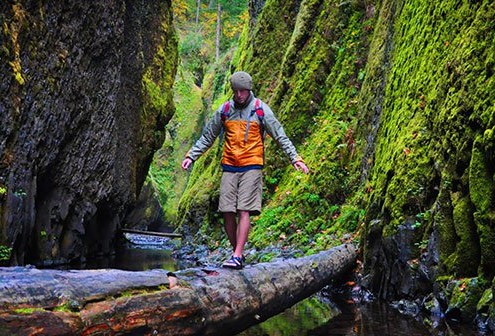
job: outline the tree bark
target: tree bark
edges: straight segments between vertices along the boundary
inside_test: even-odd
[[[60,271],[25,268],[0,268],[0,335],[119,335],[137,334],[142,335],[232,335],[279,313],[338,279],[354,266],[357,252],[354,246],[347,244],[314,255],[301,258],[280,260],[248,266],[241,270],[214,268],[203,269],[198,268],[179,271],[174,274],[161,270],[134,272],[114,270]]]

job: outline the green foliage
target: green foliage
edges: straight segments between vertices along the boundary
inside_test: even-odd
[[[221,53],[227,52],[236,42],[247,18],[247,1],[230,1],[219,0],[215,1],[201,1],[199,11],[199,21],[196,25],[197,1],[175,1],[172,3],[176,20],[176,24],[181,36],[181,44],[179,48],[182,59],[187,63],[186,67],[194,72],[202,75],[210,63],[214,62],[214,54],[217,29],[217,18],[218,4],[220,4],[221,12],[221,30],[220,43]]]
[[[336,226],[345,232],[355,232],[361,222],[364,220],[365,210],[359,207],[352,204],[344,204],[341,209],[340,215],[336,218]]]
[[[273,260],[273,259],[277,257],[277,254],[274,252],[267,252],[269,253],[265,253],[259,258],[259,262],[269,262]]]
[[[14,312],[18,314],[20,314],[27,315],[32,314],[35,312],[43,312],[46,310],[42,308],[16,308],[18,309],[14,309]]]
[[[176,81],[175,88],[175,94],[176,112],[171,120],[166,127],[166,138],[160,150],[156,153],[148,174],[147,180],[153,187],[164,210],[165,216],[165,220],[170,223],[175,223],[177,215],[179,200],[186,186],[187,180],[187,173],[183,171],[180,166],[182,160],[193,141],[194,134],[198,134],[199,124],[203,117],[203,104],[201,98],[201,90],[195,86],[192,74],[184,68],[180,67]]]
[[[200,33],[193,31],[188,31],[185,36],[181,38],[179,45],[179,55],[184,62],[187,66],[189,70],[195,70],[200,67],[204,65],[206,60],[202,58],[204,38]]]
[[[11,252],[12,252],[12,248],[7,246],[1,245],[0,246],[0,264],[9,260],[10,260]]]

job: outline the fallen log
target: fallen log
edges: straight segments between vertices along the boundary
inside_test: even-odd
[[[22,267],[0,268],[0,335],[185,335],[232,335],[281,312],[301,300],[311,295],[341,276],[354,265],[357,254],[354,245],[346,244],[314,255],[300,258],[280,260],[248,266],[241,270],[233,270],[217,268],[193,268],[172,273],[162,270],[135,272],[106,269],[102,270],[70,271],[42,270]]]
[[[131,229],[121,229],[121,232],[125,234],[126,233],[136,234],[152,236],[164,237],[175,238],[180,238],[183,236],[180,234],[174,233],[160,232],[150,231],[146,231]]]

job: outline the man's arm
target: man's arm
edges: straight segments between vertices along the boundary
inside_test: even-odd
[[[182,169],[188,169],[193,161],[197,160],[200,156],[210,148],[219,134],[223,126],[221,118],[221,111],[219,108],[204,128],[200,137],[195,143],[192,147],[187,153],[186,156],[181,165]]]

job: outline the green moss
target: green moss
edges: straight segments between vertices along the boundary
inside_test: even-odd
[[[451,185],[448,183],[443,183],[441,187],[440,192],[437,198],[438,210],[434,213],[435,229],[438,230],[439,236],[438,248],[442,261],[453,253],[454,253],[456,244],[456,236],[454,227],[452,203],[451,198]]]
[[[254,87],[257,95],[267,100],[266,92],[273,89],[277,82],[280,63],[284,56],[295,24],[296,14],[299,9],[299,3],[281,0],[269,0],[265,2],[263,10],[257,19],[257,24],[252,35],[244,31],[237,54],[234,58],[234,66],[238,69],[242,69],[248,71],[252,76],[255,83]]]
[[[487,288],[483,293],[483,294],[477,305],[476,310],[479,312],[486,313],[490,307],[491,306],[492,308],[494,304],[493,297],[493,291],[491,288]]]
[[[46,311],[42,308],[19,308],[14,310],[15,313],[20,314],[27,315],[32,314],[35,312],[41,312]]]
[[[11,247],[0,245],[0,263],[10,260],[12,249]]]
[[[64,304],[54,307],[52,310],[58,312],[63,312],[68,313],[79,312],[83,306],[82,303],[76,300],[69,300],[69,301],[64,303]]]
[[[468,197],[460,197],[459,192],[452,195],[454,207],[453,212],[453,222],[457,238],[456,251],[446,261],[449,271],[459,277],[463,277],[476,276],[479,263],[480,263],[480,253],[479,242],[472,214],[472,204]]]
[[[150,75],[151,71],[150,69],[143,77],[143,84],[146,93],[150,102],[150,103],[154,110],[161,111],[165,111],[168,106],[168,98],[163,88],[159,84],[155,83]],[[149,111],[148,109],[144,112]]]
[[[495,198],[495,184],[493,178],[493,168],[488,165],[487,155],[484,150],[482,144],[482,136],[478,135],[475,140],[472,151],[469,169],[469,191],[471,199],[477,210],[484,214],[493,206]]]
[[[363,147],[363,156],[371,167],[367,179],[372,190],[368,218],[380,218],[386,221],[385,234],[394,234],[394,228],[416,214],[432,208],[433,220],[431,228],[439,233],[438,247],[442,263],[447,267],[447,272],[475,274],[480,252],[487,265],[492,264],[493,236],[489,228],[494,226],[485,213],[492,211],[494,191],[492,161],[488,147],[492,137],[493,119],[493,104],[486,103],[495,99],[493,90],[486,89],[494,83],[491,71],[485,67],[493,62],[492,32],[487,24],[495,15],[494,8],[486,1],[474,4],[445,1],[440,4],[383,2],[366,70],[366,79],[361,93],[363,118],[363,134],[373,135],[373,126],[377,129],[373,143]],[[489,276],[488,266],[483,266],[483,271]],[[374,113],[378,105],[380,114]],[[484,209],[477,215],[472,213]]]
[[[490,213],[484,214],[477,212],[474,213],[474,220],[477,227],[480,242],[481,252],[481,271],[488,277],[493,277],[495,273],[495,211],[491,211]]]
[[[4,46],[4,51],[9,54],[11,54],[11,59],[8,63],[12,70],[12,74],[14,78],[19,85],[24,85],[26,80],[25,79],[23,73],[21,61],[21,45],[19,36],[27,24],[28,20],[28,14],[21,4],[14,4],[11,6],[12,14],[12,19],[2,23],[2,33],[9,41],[11,50]]]
[[[468,278],[456,281],[455,280],[450,300],[448,310],[455,308],[460,309],[463,317],[467,320],[473,320],[476,314],[476,308],[478,303],[482,297],[485,290],[485,281],[479,278]]]
[[[150,33],[154,34],[153,38],[158,39],[157,44],[153,50],[149,50],[150,54],[143,57],[149,57],[152,61],[147,63],[141,78],[143,103],[140,120],[141,133],[142,137],[137,145],[139,149],[139,156],[137,162],[137,168],[138,174],[145,174],[148,170],[154,152],[161,147],[165,138],[164,126],[172,117],[175,111],[173,100],[173,87],[178,63],[177,40],[176,34],[172,22],[171,12],[166,8],[166,4],[162,4],[163,6],[160,19],[161,21],[160,29]]]

